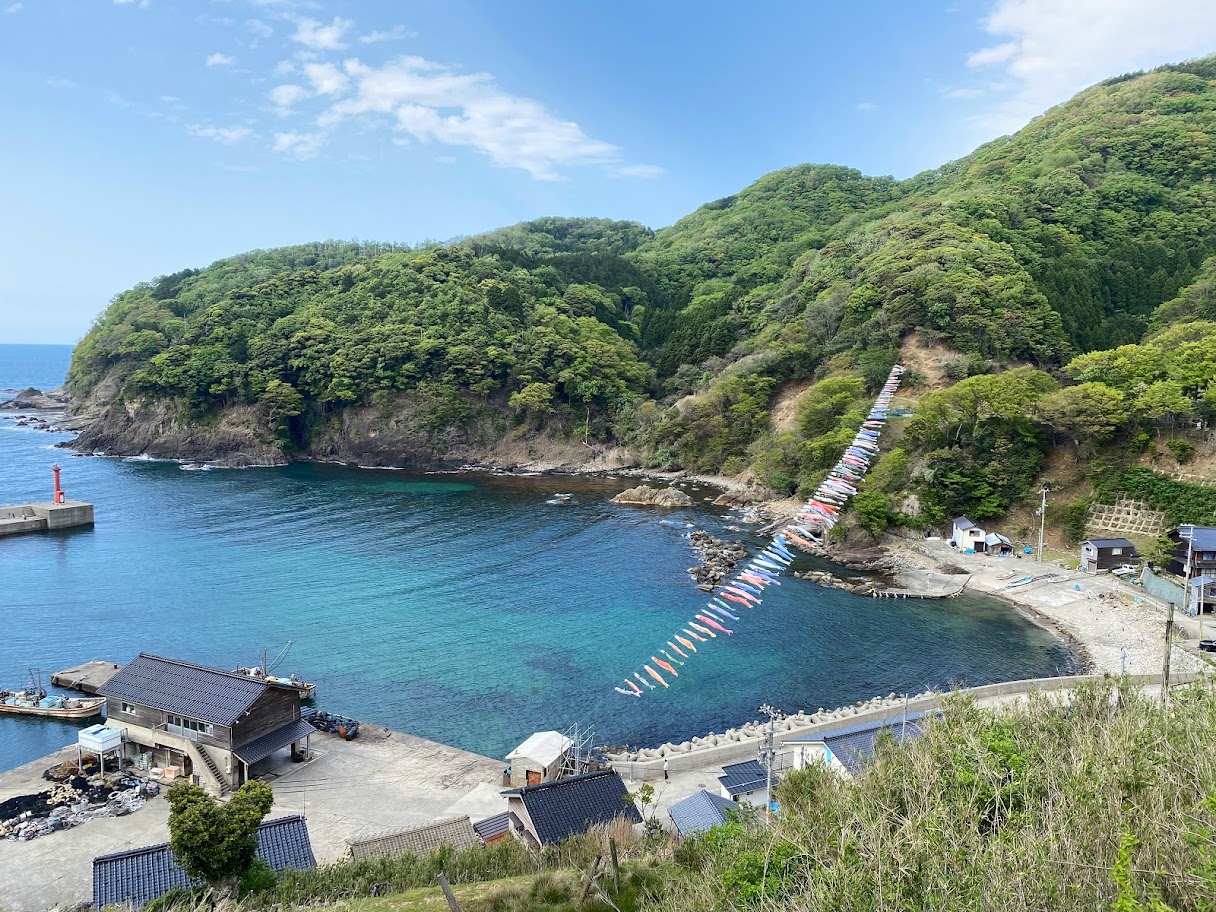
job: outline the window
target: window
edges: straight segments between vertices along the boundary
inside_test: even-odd
[[[202,722],[187,718],[174,715],[168,715],[166,721],[170,730],[177,730],[186,736],[201,734],[214,735],[214,724]]]
[[[135,706],[129,703],[123,702],[120,705],[120,711],[125,714],[135,714]]]
[[[1123,551],[1122,547],[1117,547],[1113,548],[1111,552],[1113,556],[1117,556],[1122,555]]]

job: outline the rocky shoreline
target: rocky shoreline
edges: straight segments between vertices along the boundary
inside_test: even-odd
[[[689,535],[690,545],[703,561],[698,565],[687,570],[701,591],[710,592],[732,574],[737,564],[748,555],[743,541],[728,542],[720,539],[702,530],[695,530]]]

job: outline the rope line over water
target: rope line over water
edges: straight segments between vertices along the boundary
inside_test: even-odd
[[[698,651],[720,636],[734,635],[733,625],[742,620],[737,611],[762,605],[764,590],[770,585],[780,585],[779,575],[795,560],[790,545],[812,552],[821,544],[823,536],[836,525],[844,509],[879,452],[879,439],[888,417],[891,401],[898,389],[905,368],[895,365],[853,441],[816,491],[804,504],[794,519],[774,534],[769,544],[713,596],[709,602],[624,679],[625,686],[615,685],[614,690],[621,695],[639,697],[660,688],[669,689],[667,676],[677,680],[680,669],[697,655]]]

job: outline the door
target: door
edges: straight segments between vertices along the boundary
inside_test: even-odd
[[[541,775],[540,771],[528,770],[526,772],[526,784],[529,786],[541,784]]]

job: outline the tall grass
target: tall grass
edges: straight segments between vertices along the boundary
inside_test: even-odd
[[[1165,710],[1124,683],[1112,680],[1079,687],[1067,708],[1042,695],[1007,713],[995,713],[956,697],[923,738],[905,748],[881,742],[873,766],[851,783],[819,767],[790,775],[777,789],[783,812],[774,827],[736,822],[688,843],[677,854],[685,882],[654,907],[670,912],[712,908],[863,910],[1061,910],[1216,910],[1216,694],[1205,684],[1176,691]]]

